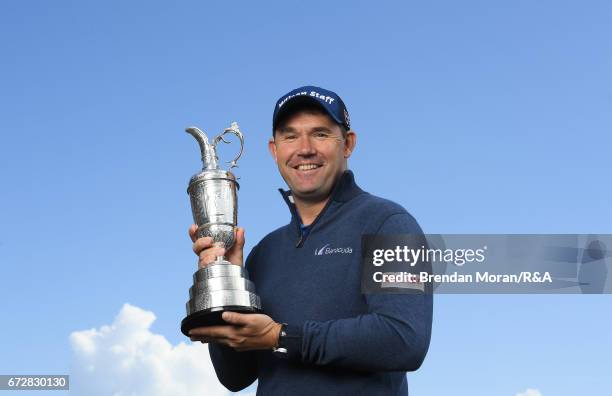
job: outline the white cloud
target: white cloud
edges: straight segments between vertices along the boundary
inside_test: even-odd
[[[541,392],[539,391],[540,390],[528,388],[530,389],[526,389],[524,392],[518,393],[517,392],[516,396],[542,396]]]
[[[154,313],[125,303],[112,325],[105,325],[100,328],[73,332],[70,336],[73,353],[73,365],[70,388],[77,394],[96,396],[160,396],[205,395],[210,396],[225,395],[229,393],[217,380],[206,346],[200,343],[187,344],[182,342],[175,346],[171,345],[164,336],[152,333],[149,329],[156,318]]]

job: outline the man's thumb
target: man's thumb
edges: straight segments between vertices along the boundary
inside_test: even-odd
[[[236,230],[235,241],[235,245],[237,248],[242,250],[245,244],[245,232],[244,228],[240,227],[237,227]]]
[[[244,229],[240,227],[237,227],[235,233],[234,244],[228,252],[226,257],[231,263],[239,265],[243,265],[243,250],[245,243]]]

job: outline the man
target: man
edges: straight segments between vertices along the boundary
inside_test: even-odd
[[[432,315],[432,295],[428,293],[398,294],[362,294],[361,289],[361,236],[367,234],[423,234],[412,215],[399,205],[366,193],[356,185],[352,172],[347,169],[347,161],[356,146],[356,133],[350,129],[349,115],[342,100],[336,93],[318,87],[306,86],[294,90],[277,100],[273,116],[273,136],[269,142],[269,149],[290,191],[280,191],[291,212],[291,223],[267,235],[252,249],[245,264],[260,296],[266,314],[243,314],[225,311],[222,318],[231,325],[192,329],[191,340],[209,343],[209,351],[217,375],[222,384],[232,391],[242,390],[258,379],[258,394],[267,395],[379,395],[404,395],[408,393],[406,372],[418,369],[426,354],[430,339]],[[224,249],[212,247],[210,238],[195,239],[196,225],[190,228],[194,251],[199,257],[200,268],[224,253]],[[232,264],[243,265],[244,230],[238,228],[235,245],[225,255]]]

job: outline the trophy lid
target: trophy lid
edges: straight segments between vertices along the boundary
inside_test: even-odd
[[[186,192],[190,193],[193,187],[198,184],[205,181],[210,180],[227,180],[231,181],[235,183],[237,190],[240,187],[235,176],[231,171],[227,171],[220,169],[216,169],[212,170],[204,170],[193,175],[190,179],[188,188]]]

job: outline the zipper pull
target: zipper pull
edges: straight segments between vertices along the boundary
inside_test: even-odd
[[[301,245],[303,241],[303,233],[299,238],[295,246],[297,248],[299,248]]]

